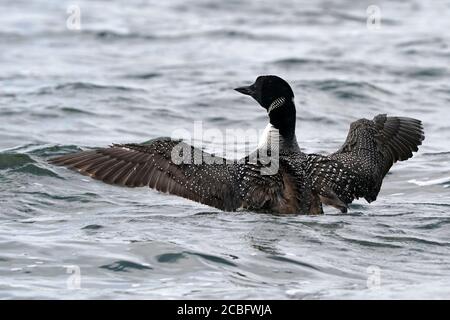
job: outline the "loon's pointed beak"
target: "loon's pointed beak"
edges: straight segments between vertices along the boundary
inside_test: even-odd
[[[240,87],[233,89],[243,94],[252,96],[255,92],[254,87],[253,85],[249,86],[246,86]]]

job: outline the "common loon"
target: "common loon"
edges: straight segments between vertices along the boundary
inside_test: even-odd
[[[104,182],[129,187],[148,187],[182,197],[227,211],[242,209],[260,212],[287,214],[323,214],[322,204],[331,205],[345,213],[352,200],[363,197],[369,202],[376,200],[384,177],[395,162],[409,159],[424,139],[423,127],[420,120],[404,117],[389,117],[384,114],[377,115],[373,120],[361,119],[352,123],[346,140],[339,150],[329,155],[305,154],[300,149],[295,135],[296,113],[293,91],[287,82],[278,76],[259,76],[252,85],[234,89],[241,93],[252,97],[268,112],[269,124],[265,131],[266,137],[254,152],[237,162],[231,162],[203,151],[178,140],[167,138],[158,138],[142,144],[114,144],[110,147],[84,151],[51,159],[51,163],[65,166]],[[276,152],[279,160],[277,171],[267,172],[268,164],[259,158],[259,154],[271,155]],[[181,146],[184,161],[177,163],[173,159],[173,150]],[[198,163],[199,156],[210,161]]]

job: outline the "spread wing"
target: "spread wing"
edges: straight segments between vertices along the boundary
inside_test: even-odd
[[[425,138],[421,121],[406,117],[390,117],[382,114],[377,116],[373,120],[361,119],[352,123],[346,141],[338,151],[328,156],[310,155],[309,162],[314,188],[321,196],[324,203],[333,205],[344,211],[348,204],[356,198],[363,197],[369,202],[376,200],[378,194],[382,184],[383,179],[393,164],[398,161],[403,161],[412,157],[414,152],[418,151],[418,147]]]
[[[106,183],[129,187],[150,187],[162,192],[176,195],[227,211],[233,211],[241,207],[258,210],[269,210],[279,199],[283,192],[283,183],[280,172],[275,175],[261,175],[261,165],[257,163],[252,163],[247,156],[240,163],[228,162],[223,158],[212,155],[178,140],[173,140],[169,138],[158,138],[143,144],[124,144],[66,155],[52,159],[50,163],[65,166]]]
[[[178,140],[173,140],[169,138],[158,138],[143,144],[132,144],[112,145],[111,147],[92,150],[62,156],[49,160],[53,164],[66,166],[79,172],[106,183],[129,187],[140,187],[147,186],[156,190],[176,195],[224,210],[234,210],[239,206],[240,200],[235,191],[236,177],[235,171],[232,165],[227,164],[224,158],[214,156]]]

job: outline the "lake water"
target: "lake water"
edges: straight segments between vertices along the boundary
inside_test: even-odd
[[[0,0],[0,298],[93,298],[120,299],[143,298],[307,299],[450,298],[450,33],[450,1],[253,1],[94,1]],[[85,148],[125,142],[141,142],[160,136],[169,136],[180,127],[191,131],[194,121],[201,121],[205,129],[264,129],[268,117],[254,101],[233,91],[234,87],[251,83],[259,74],[276,74],[291,82],[297,98],[297,139],[306,152],[332,153],[343,143],[351,121],[384,113],[414,117],[424,121],[426,140],[413,159],[395,165],[386,179],[376,203],[355,202],[347,215],[328,207],[324,216],[275,216],[248,212],[228,213],[148,189],[125,189],[104,184],[45,162],[52,156]],[[76,4],[81,12],[80,29],[70,17]],[[220,149],[213,141],[205,141],[209,150]],[[378,12],[382,20],[367,20],[367,16]]]

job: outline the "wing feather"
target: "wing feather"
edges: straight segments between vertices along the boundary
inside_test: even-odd
[[[407,160],[412,157],[414,152],[418,152],[418,147],[424,139],[424,133],[421,121],[416,119],[405,117],[389,117],[384,114],[376,115],[373,120],[361,119],[352,123],[345,142],[338,151],[328,156],[310,155],[308,159],[315,191],[344,212],[347,204],[351,203],[356,198],[363,197],[369,202],[376,200],[384,177],[395,162]],[[345,204],[344,206],[336,200],[335,196]]]
[[[104,182],[129,187],[135,187],[148,186],[162,192],[166,192],[180,196],[225,210],[234,210],[239,207],[241,200],[235,189],[237,177],[232,165],[226,163],[225,159],[211,155],[177,140],[166,138],[159,138],[144,144],[135,144],[113,145],[111,147],[92,150],[62,156],[49,160],[53,164],[65,166]],[[189,150],[191,156],[190,163],[175,164],[171,158],[172,148],[181,143],[184,150]],[[193,162],[194,157],[199,155],[213,159],[212,163],[203,163],[197,164]]]

